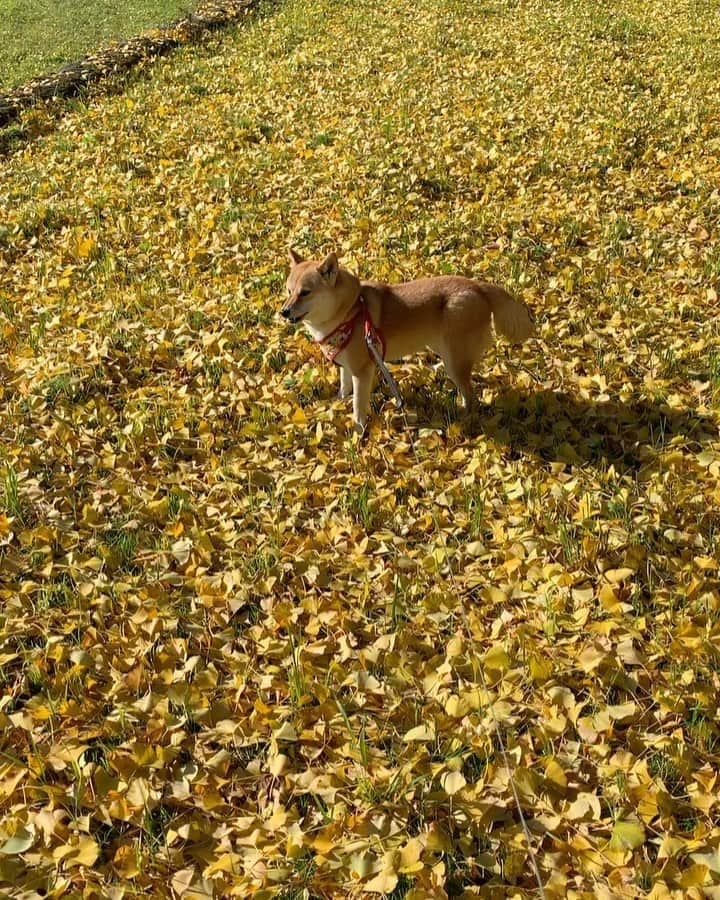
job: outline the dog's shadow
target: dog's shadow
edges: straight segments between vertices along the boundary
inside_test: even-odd
[[[601,462],[634,469],[649,463],[676,438],[681,437],[684,443],[693,445],[698,452],[709,442],[718,439],[719,427],[718,420],[690,409],[670,407],[660,399],[640,399],[627,402],[619,399],[599,400],[586,399],[568,393],[545,390],[521,392],[505,389],[495,399],[494,404],[480,409],[479,414],[467,422],[468,434],[488,433],[517,453],[531,453],[546,461],[596,464]]]
[[[699,452],[710,442],[720,440],[720,413],[715,417],[685,408],[673,408],[660,399],[639,399],[631,401],[586,399],[569,393],[544,389],[520,391],[502,388],[490,404],[480,404],[471,417],[458,420],[467,436],[473,438],[483,435],[505,446],[512,457],[531,454],[546,462],[562,462],[574,464],[613,464],[616,468],[635,469],[653,465],[658,453],[665,449],[678,437],[689,451]],[[409,398],[408,408],[415,405],[414,398]],[[427,408],[421,399],[418,409]]]

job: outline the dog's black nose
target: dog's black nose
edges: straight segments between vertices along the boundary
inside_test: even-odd
[[[289,308],[282,308],[281,311],[281,315],[286,319],[290,318],[291,312]]]

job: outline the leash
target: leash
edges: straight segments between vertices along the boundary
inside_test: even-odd
[[[357,301],[360,307],[357,313],[342,322],[334,329],[317,342],[328,361],[338,365],[336,358],[350,344],[357,320],[363,318],[364,326],[364,338],[369,353],[376,365],[385,383],[391,392],[399,410],[403,410],[403,400],[397,383],[386,366],[384,359],[386,348],[385,340],[381,331],[373,325],[366,299],[360,294]],[[378,345],[382,348],[382,353],[378,349]]]
[[[434,511],[430,511],[448,568],[450,580],[460,613],[469,648],[473,653],[472,666],[479,677],[482,688],[487,698],[496,739],[507,775],[522,831],[524,836],[531,865],[541,900],[547,900],[533,845],[533,840],[523,811],[519,793],[515,782],[513,768],[490,695],[489,689],[481,661],[481,654],[474,637],[449,558],[447,543]],[[422,468],[422,462],[419,456],[398,385],[384,362],[385,342],[383,335],[373,325],[366,302],[361,294],[359,299],[361,308],[356,315],[342,323],[330,334],[318,342],[323,352],[331,362],[336,362],[335,357],[349,344],[357,318],[364,316],[364,336],[368,351],[390,391],[402,416],[416,463]],[[539,378],[522,365],[524,370],[539,382]],[[378,351],[377,343],[382,347],[382,353]]]
[[[397,383],[391,374],[373,341],[371,332],[369,333],[366,326],[365,339],[368,349],[376,364],[380,372],[382,377],[392,394],[398,408],[404,413],[404,406],[401,394]],[[407,419],[405,421],[407,428]]]
[[[481,661],[481,653],[473,636],[470,624],[449,558],[449,554],[445,536],[436,517],[435,510],[430,510],[436,533],[439,537],[453,590],[467,637],[468,646],[473,654],[472,667],[479,675],[482,688],[487,697],[495,734],[504,766],[506,770],[513,798],[525,840],[532,870],[537,884],[538,895],[542,900],[546,900],[546,894],[534,849],[532,837],[523,811],[519,794],[515,783],[513,769],[501,730],[499,721],[490,696],[489,689]],[[402,415],[405,427],[416,463],[423,467],[398,389],[395,398]],[[366,340],[384,377],[391,388],[397,390],[397,385],[374,347],[366,334]]]

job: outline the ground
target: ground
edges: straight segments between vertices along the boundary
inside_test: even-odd
[[[121,92],[94,93],[58,119],[40,107],[24,113],[21,129],[38,137],[0,160],[0,306],[2,439],[0,541],[0,884],[34,896],[338,897],[368,892],[395,898],[537,896],[533,859],[548,897],[710,897],[720,881],[720,797],[718,793],[720,354],[718,347],[720,128],[716,5],[646,3],[398,1],[392,4],[291,1],[263,8],[242,26],[141,68]],[[280,321],[288,244],[308,253],[336,252],[361,276],[394,280],[450,271],[502,282],[534,310],[539,336],[519,349],[499,344],[476,377],[481,410],[471,422],[458,421],[450,385],[429,354],[393,367],[408,409],[407,422],[378,389],[367,443],[353,439],[349,407],[335,398],[338,377],[301,330]]]

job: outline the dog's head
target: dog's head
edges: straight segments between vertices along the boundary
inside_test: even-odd
[[[337,310],[338,300],[335,288],[339,272],[339,265],[335,253],[330,253],[321,261],[304,260],[298,253],[291,249],[289,253],[291,264],[291,268],[287,281],[287,298],[281,310],[281,315],[293,323],[305,319],[312,324],[321,324],[331,319]]]

